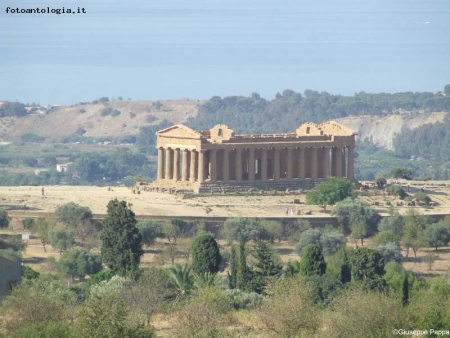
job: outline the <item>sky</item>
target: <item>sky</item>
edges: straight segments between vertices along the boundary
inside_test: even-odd
[[[273,99],[277,93],[289,88],[299,92],[310,89],[349,96],[361,91],[372,92],[439,91],[450,82],[450,0],[444,0],[270,0],[145,0],[120,1],[116,0],[0,0],[0,100],[47,104],[71,104],[81,101],[91,101],[103,96],[148,100],[165,99],[208,99],[213,96],[248,95],[255,92],[267,99]],[[85,10],[86,14],[6,13],[8,7],[15,9],[39,8]]]

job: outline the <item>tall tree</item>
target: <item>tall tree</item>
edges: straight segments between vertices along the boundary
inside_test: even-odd
[[[351,281],[351,270],[350,263],[348,257],[347,251],[344,248],[343,250],[343,259],[341,267],[341,281],[343,284],[347,283]]]
[[[235,245],[234,244],[231,248],[230,267],[230,272],[227,272],[227,275],[230,289],[232,289],[236,288],[237,282],[237,275],[238,265],[236,249]]]
[[[367,248],[358,248],[352,252],[350,259],[352,267],[352,279],[356,281],[373,280],[380,278],[385,272],[384,269],[384,260],[380,253],[375,250]]]
[[[409,284],[408,277],[407,273],[404,273],[404,276],[402,288],[402,302],[404,306],[408,305],[409,303]]]
[[[192,268],[195,274],[203,274],[208,272],[213,273],[217,273],[219,270],[219,266],[222,260],[217,242],[211,234],[206,233],[202,233],[197,236],[194,240],[192,247]]]
[[[101,251],[103,262],[114,272],[126,276],[127,269],[132,270],[139,266],[140,259],[143,254],[142,243],[142,238],[136,226],[137,223],[134,212],[129,208],[132,206],[123,201],[115,199],[109,202],[107,206],[107,216],[103,222],[104,228],[101,234],[102,246]]]
[[[258,241],[255,247],[255,251],[253,255],[256,261],[253,267],[253,285],[252,289],[258,293],[262,293],[267,283],[268,278],[280,276],[283,268],[276,256],[274,251],[272,247],[269,243],[262,241]]]
[[[417,259],[417,251],[426,244],[424,233],[425,229],[427,225],[430,222],[427,216],[421,214],[415,210],[412,209],[407,211],[406,215],[404,217],[405,222],[403,234],[402,239],[404,245],[407,249],[407,258],[409,253],[409,247],[413,250],[415,256]]]
[[[303,257],[301,258],[300,265],[300,274],[306,276],[321,275],[325,274],[326,268],[326,263],[319,246],[315,244],[311,244],[305,248]]]

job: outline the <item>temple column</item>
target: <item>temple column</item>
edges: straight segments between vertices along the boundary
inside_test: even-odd
[[[253,149],[249,149],[248,151],[249,155],[248,164],[248,180],[251,182],[255,180],[255,150]]]
[[[158,150],[158,160],[157,175],[157,179],[160,180],[164,178],[164,149],[161,147],[159,147]]]
[[[347,177],[346,166],[346,147],[344,147],[341,149],[342,157],[341,155],[342,161],[342,175],[343,177]]]
[[[236,176],[236,181],[242,181],[242,149],[236,149],[236,173],[235,178]]]
[[[299,179],[304,179],[305,177],[305,150],[304,148],[300,148],[299,151],[300,152],[299,157]]]
[[[198,182],[203,183],[205,180],[205,172],[204,168],[205,158],[205,152],[204,150],[200,150],[198,153]]]
[[[329,148],[325,148],[327,147],[323,148],[323,178],[327,178],[330,174],[330,163],[329,158],[330,160],[329,153]]]
[[[172,169],[173,151],[171,148],[167,148],[166,150],[166,154],[165,173],[165,179],[172,179]]]
[[[196,159],[196,152],[193,150],[191,150],[190,153],[190,173],[189,178],[190,182],[195,182],[196,178],[196,164],[197,166]]]
[[[353,181],[354,179],[354,149],[351,145],[349,148],[348,146],[348,172],[347,177],[348,179]]]
[[[318,149],[316,148],[312,148],[311,155],[311,179],[317,179],[318,177]]]
[[[336,177],[342,177],[343,175],[342,156],[342,152],[341,148],[337,148],[339,147],[335,148],[336,157],[335,168],[336,173]]]
[[[273,163],[274,169],[274,181],[276,181],[280,180],[280,149],[275,148],[274,151],[274,159]]]
[[[229,182],[229,151],[228,149],[224,149],[223,154],[223,166],[222,181],[225,182]]]
[[[211,169],[210,178],[210,182],[216,182],[217,180],[217,150],[210,150],[210,159]]]
[[[287,180],[292,180],[293,178],[293,158],[292,153],[293,155],[293,150],[292,148],[288,148],[287,151]]]
[[[268,167],[267,158],[267,149],[263,148],[260,150],[262,151],[261,156],[261,180],[263,181],[267,181],[267,176],[268,172],[267,171]]]
[[[182,154],[183,152],[182,161],[182,175],[181,180],[184,181],[188,181],[189,167],[188,157],[189,155],[189,150],[185,149],[183,149]]]
[[[181,149],[177,148],[175,149],[174,149],[173,168],[173,179],[174,181],[178,181],[180,180],[179,169],[179,164],[180,150]]]

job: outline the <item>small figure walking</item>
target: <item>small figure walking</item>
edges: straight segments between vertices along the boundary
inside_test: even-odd
[[[42,196],[44,196],[44,187],[42,187],[41,192],[42,192]]]
[[[408,184],[407,187],[407,192],[410,193],[410,184]]]
[[[287,206],[285,211],[286,215],[290,214],[289,213],[289,209]]]

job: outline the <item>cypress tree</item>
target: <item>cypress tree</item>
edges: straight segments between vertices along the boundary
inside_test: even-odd
[[[404,306],[405,306],[409,304],[409,283],[407,273],[405,272],[403,281],[402,292],[402,302]]]
[[[300,274],[306,276],[321,275],[325,274],[326,267],[326,263],[318,245],[314,244],[309,244],[311,245],[306,246],[304,250],[304,254],[300,262]]]
[[[247,286],[248,276],[248,270],[246,262],[245,243],[244,241],[240,241],[239,245],[238,260],[238,265],[236,281],[236,288],[241,290],[245,290]]]
[[[115,199],[109,202],[107,206],[107,216],[103,222],[104,228],[100,236],[102,241],[101,253],[103,262],[114,272],[126,277],[127,267],[129,271],[135,269],[139,266],[140,259],[143,254],[142,243],[142,238],[140,233],[136,226],[135,214],[130,208],[125,201],[119,201]]]
[[[237,283],[237,279],[238,263],[235,245],[233,245],[231,249],[231,254],[230,263],[231,267],[230,268],[231,272],[228,272],[229,285],[230,289],[232,289],[236,288]]]
[[[212,273],[217,273],[219,270],[219,266],[222,260],[217,242],[211,234],[204,233],[197,236],[193,242],[192,247],[192,267],[193,271],[197,274]]]
[[[347,283],[351,281],[351,270],[349,261],[347,253],[345,249],[343,249],[343,263],[341,266],[341,281],[343,284]]]
[[[258,241],[255,247],[255,252],[253,256],[256,260],[251,273],[252,280],[248,282],[248,287],[254,291],[258,293],[263,293],[267,283],[267,279],[272,276],[279,276],[282,271],[282,267],[279,263],[275,261],[274,256],[274,251],[269,243],[261,241]]]

